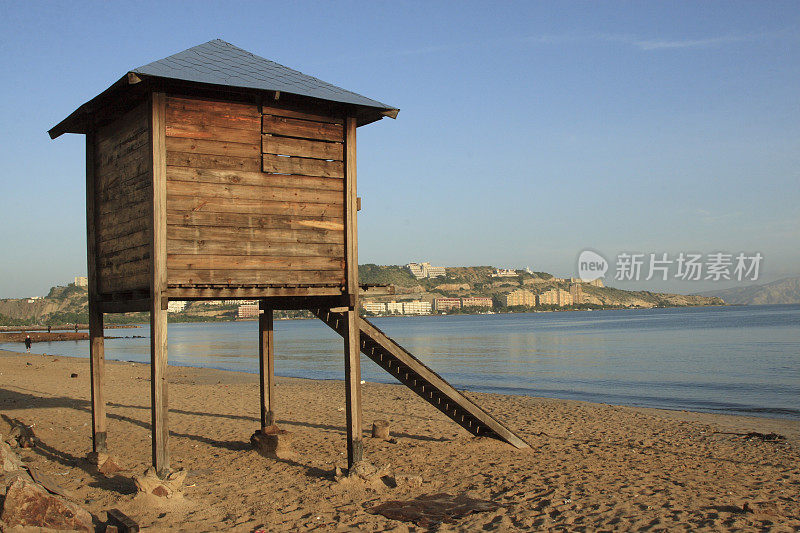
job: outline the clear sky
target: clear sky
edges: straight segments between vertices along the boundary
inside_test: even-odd
[[[37,295],[86,271],[83,136],[67,135],[50,142],[45,131],[131,69],[217,37],[259,55],[402,109],[396,121],[386,119],[359,129],[360,261],[386,265],[425,259],[439,265],[525,266],[566,276],[575,275],[577,254],[589,247],[613,262],[617,253],[761,252],[763,281],[800,274],[800,5],[796,2],[482,2],[16,2],[0,1],[0,274],[0,298]],[[629,285],[688,292],[713,288],[708,282],[652,282]]]

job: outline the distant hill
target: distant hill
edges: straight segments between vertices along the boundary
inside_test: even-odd
[[[459,297],[478,296],[492,298],[499,306],[509,292],[524,288],[536,294],[555,288],[569,290],[570,282],[547,273],[518,270],[510,277],[492,277],[494,266],[447,267],[445,277],[415,279],[407,268],[397,265],[362,264],[358,267],[361,284],[394,285],[395,295],[369,298],[376,301],[420,299],[428,301],[441,297]],[[42,298],[0,299],[0,325],[63,324],[86,324],[88,320],[87,288],[71,285],[53,287],[48,295]],[[597,307],[628,308],[723,305],[723,301],[715,296],[665,294],[646,291],[628,291],[607,287],[597,287],[583,284],[584,304]],[[192,302],[182,311],[170,314],[170,321],[228,320],[235,318],[237,305],[211,305],[201,302]],[[148,318],[144,313],[106,315],[106,323],[144,322]],[[795,301],[800,301],[800,284],[797,279],[794,287]],[[280,316],[296,316],[296,312],[286,311]]]
[[[497,269],[492,266],[446,267],[446,277],[415,279],[405,267],[396,265],[387,266],[371,264],[364,264],[359,266],[359,277],[362,284],[393,284],[397,293],[392,296],[370,298],[376,301],[416,298],[429,301],[439,297],[458,297],[477,296],[493,298],[497,305],[504,300],[504,296],[517,289],[526,289],[538,294],[553,288],[568,290],[571,282],[544,272],[528,272],[518,269],[515,276],[496,278],[490,275]],[[583,284],[584,303],[592,306],[636,308],[725,305],[721,299],[711,296],[686,295],[622,290],[609,287],[597,287]]]
[[[765,284],[699,293],[703,296],[715,296],[721,298],[728,304],[747,305],[800,304],[800,277],[788,278]]]

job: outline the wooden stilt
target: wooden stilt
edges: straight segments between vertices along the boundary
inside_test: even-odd
[[[150,105],[151,117],[152,167],[152,201],[153,209],[152,223],[150,323],[151,327],[151,385],[152,459],[158,475],[163,477],[169,474],[170,466],[168,448],[169,430],[168,426],[167,347],[167,307],[168,301],[165,296],[167,287],[166,220],[166,158],[165,137],[166,99],[164,93],[152,93]]]
[[[97,240],[96,225],[97,212],[96,207],[95,159],[95,135],[93,131],[86,134],[86,192],[87,236],[87,262],[90,352],[90,366],[92,417],[92,452],[107,452],[107,437],[106,418],[103,381],[104,381],[104,361],[103,312],[98,301],[96,257]]]
[[[93,452],[107,452],[106,406],[104,396],[104,358],[103,315],[98,304],[90,299],[89,304],[90,365],[92,412],[92,420]]]
[[[344,158],[345,184],[344,188],[345,262],[347,295],[349,299],[348,309],[345,313],[345,332],[344,337],[347,434],[348,468],[352,468],[363,457],[361,391],[360,346],[360,322],[358,314],[358,294],[359,290],[358,271],[357,213],[356,133],[357,123],[355,117],[348,117],[345,122],[344,141]]]
[[[261,418],[261,429],[263,430],[275,424],[274,363],[273,326],[273,310],[263,298],[259,303],[262,311],[259,317],[259,362],[260,384]]]
[[[362,431],[361,384],[360,354],[359,341],[360,332],[357,311],[353,309],[346,312],[346,333],[344,337],[345,359],[346,412],[347,436],[348,468],[352,468],[356,463],[362,460],[363,454]]]
[[[166,374],[167,368],[167,311],[161,309],[160,302],[154,302],[150,317],[151,335],[151,409],[152,431],[152,459],[158,475],[162,477],[169,473],[169,464],[168,441],[169,432],[168,425],[168,391]]]

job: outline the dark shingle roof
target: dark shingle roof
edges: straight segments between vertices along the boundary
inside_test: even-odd
[[[356,107],[358,126],[379,120],[384,116],[396,117],[398,109],[312,77],[246,51],[222,40],[213,40],[132,70],[102,93],[81,106],[49,131],[51,138],[55,138],[65,133],[85,133],[95,111],[120,95],[127,87],[147,78],[158,80],[174,80],[185,85],[198,84],[261,91],[275,91],[347,105]]]
[[[216,39],[140,67],[131,71],[138,74],[194,82],[235,87],[284,92],[332,101],[389,110],[395,108],[307,75],[246,51],[222,40]]]

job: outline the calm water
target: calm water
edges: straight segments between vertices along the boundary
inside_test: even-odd
[[[605,403],[800,419],[800,305],[730,307],[432,317],[399,317],[374,319],[375,324],[460,389],[583,400]],[[257,372],[257,322],[178,324],[169,325],[169,364]],[[326,379],[343,378],[343,340],[318,320],[275,321],[276,369],[277,375]],[[149,339],[106,339],[106,357],[112,359],[148,362]],[[87,357],[87,340],[34,344],[34,352]],[[393,382],[393,378],[362,356],[362,374],[367,381]],[[106,330],[108,335],[150,335],[147,328]],[[0,348],[19,351],[22,344],[0,344]]]

